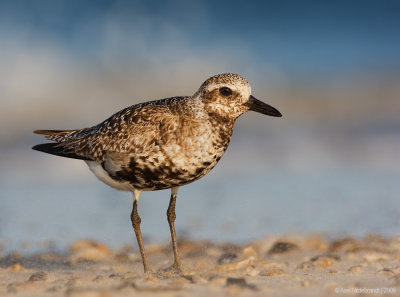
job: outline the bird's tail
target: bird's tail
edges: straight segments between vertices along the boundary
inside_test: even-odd
[[[37,134],[46,135],[46,138],[57,142],[53,143],[47,143],[36,145],[31,148],[34,150],[39,151],[55,155],[70,158],[84,160],[91,160],[91,159],[78,155],[69,141],[70,140],[68,136],[75,132],[80,130],[35,130],[34,133]]]
[[[36,134],[45,135],[46,138],[57,142],[63,142],[68,140],[68,136],[78,131],[79,130],[35,130],[34,133]]]
[[[38,151],[43,152],[54,155],[70,158],[84,160],[92,160],[90,159],[79,155],[75,153],[75,151],[71,148],[62,143],[43,143],[45,144],[41,144],[33,146],[32,149]]]

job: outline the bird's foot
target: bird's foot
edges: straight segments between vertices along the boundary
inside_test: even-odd
[[[144,275],[145,273],[145,278],[148,280],[152,279],[158,276],[155,275],[157,274],[155,273],[154,273],[152,269],[148,268],[145,268]]]
[[[160,269],[157,273],[159,276],[164,277],[180,276],[183,275],[183,271],[182,264],[179,262],[174,262],[174,264],[169,267],[162,269]]]

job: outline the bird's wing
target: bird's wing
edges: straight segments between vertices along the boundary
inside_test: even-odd
[[[39,130],[34,132],[40,134],[45,134],[48,139],[58,142],[58,144],[52,144],[57,147],[58,152],[45,151],[47,152],[62,156],[103,162],[107,155],[115,155],[128,153],[133,154],[138,154],[147,151],[151,151],[152,146],[158,145],[162,131],[172,131],[176,129],[179,123],[179,118],[164,104],[147,104],[143,105],[135,105],[122,110],[96,126],[79,130]],[[61,154],[64,151],[66,155]]]

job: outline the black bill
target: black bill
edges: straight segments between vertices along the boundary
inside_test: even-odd
[[[247,101],[244,105],[248,107],[250,109],[249,110],[261,113],[267,115],[277,117],[281,117],[282,115],[277,109],[257,99],[251,95],[248,102]]]

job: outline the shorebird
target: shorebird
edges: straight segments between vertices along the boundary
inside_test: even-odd
[[[99,124],[88,128],[72,130],[36,130],[34,133],[43,135],[54,142],[36,145],[32,148],[38,151],[69,158],[84,160],[97,178],[115,189],[133,192],[133,206],[131,220],[140,251],[145,273],[151,276],[152,272],[144,248],[140,227],[141,219],[138,213],[138,202],[142,191],[171,189],[171,193],[167,216],[171,234],[174,259],[171,271],[180,274],[183,270],[179,255],[175,229],[175,208],[178,188],[199,179],[209,172],[218,162],[229,145],[236,119],[249,110],[276,117],[282,116],[278,110],[252,96],[250,84],[242,77],[236,74],[226,73],[213,76],[206,80],[192,96],[181,96],[146,102],[134,105],[121,110]]]

